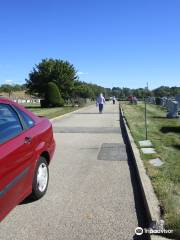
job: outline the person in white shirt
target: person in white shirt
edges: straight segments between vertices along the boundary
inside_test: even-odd
[[[113,104],[115,104],[116,99],[114,95],[113,98]]]
[[[96,105],[99,106],[99,113],[102,113],[103,109],[103,106],[105,102],[105,97],[104,99],[102,92],[98,97],[96,101]]]

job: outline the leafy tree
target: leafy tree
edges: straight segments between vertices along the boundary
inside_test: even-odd
[[[161,86],[153,90],[154,96],[157,97],[170,96],[170,88],[166,86]]]
[[[22,85],[18,84],[16,84],[12,86],[14,92],[18,91],[22,91],[23,89]]]
[[[74,82],[73,97],[77,98],[75,97],[86,98],[95,99],[100,93],[104,93],[104,95],[107,95],[108,89],[107,90],[104,88],[95,84],[78,81],[76,81]]]
[[[127,97],[131,95],[132,95],[132,90],[129,88],[122,88],[122,95],[123,97]]]
[[[44,98],[48,82],[49,83],[53,81],[58,87],[64,99],[68,98],[71,94],[73,89],[74,81],[78,79],[74,66],[67,61],[65,61],[57,59],[43,59],[40,63],[35,66],[32,71],[29,75],[29,79],[26,79],[26,85],[28,90],[30,94],[36,95]]]
[[[112,95],[116,97],[116,98],[120,98],[122,95],[122,89],[118,87],[113,87],[112,90]]]
[[[9,98],[10,97],[13,91],[13,86],[9,84],[4,84],[2,85],[1,86],[0,91],[3,92],[4,92],[9,94]]]
[[[74,92],[75,96],[83,98],[91,98],[92,94],[90,88],[86,85],[85,84],[83,85],[77,86],[74,90]]]
[[[46,95],[45,101],[46,101],[49,106],[55,107],[59,107],[64,105],[64,101],[61,96],[60,93],[60,92],[57,86],[54,82],[49,82],[47,86]]]
[[[171,87],[170,90],[170,94],[171,96],[175,96],[176,94],[180,93],[180,87]]]

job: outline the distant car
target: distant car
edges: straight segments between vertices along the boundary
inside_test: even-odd
[[[48,186],[49,176],[49,171],[48,166],[55,150],[55,143],[53,135],[52,126],[49,120],[44,117],[38,117],[23,107],[12,101],[2,98],[0,98],[0,221],[18,204],[28,196],[31,195],[34,200],[41,198],[46,192]]]

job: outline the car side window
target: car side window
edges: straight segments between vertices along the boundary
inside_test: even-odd
[[[23,120],[24,121],[27,128],[29,128],[33,127],[35,123],[34,122],[31,118],[31,117],[26,114],[25,112],[20,110],[19,108],[15,107],[14,107],[17,112]]]
[[[0,144],[1,144],[20,134],[23,130],[23,128],[19,118],[16,112],[7,104],[0,103]]]

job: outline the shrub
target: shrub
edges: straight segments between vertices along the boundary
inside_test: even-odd
[[[49,82],[47,86],[46,94],[46,98],[44,99],[48,102],[48,106],[51,107],[60,107],[64,105],[64,101],[60,94],[60,92],[57,86],[54,82]]]
[[[160,97],[156,97],[155,99],[156,105],[160,105],[161,101],[161,98]]]

